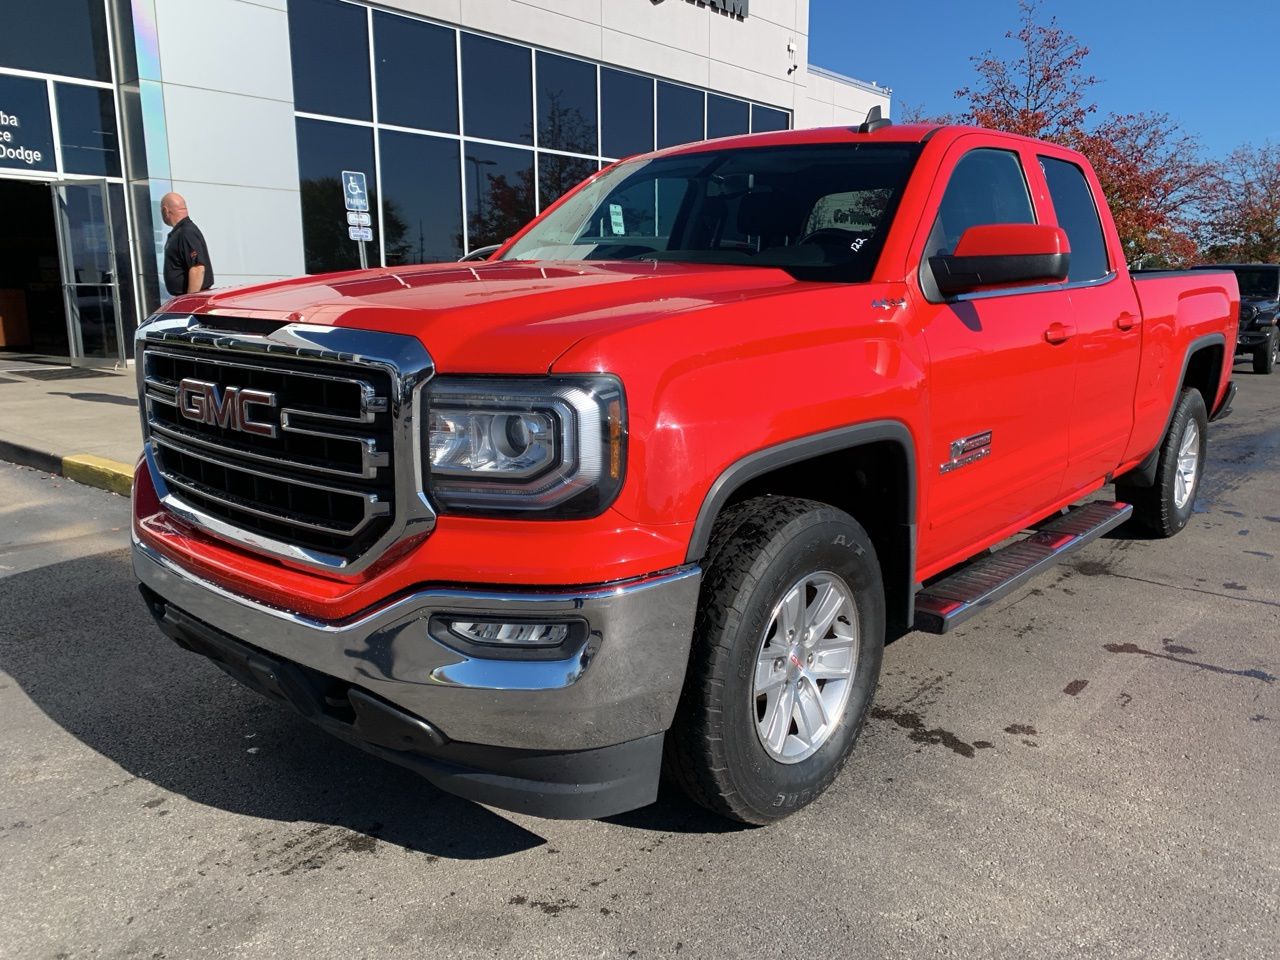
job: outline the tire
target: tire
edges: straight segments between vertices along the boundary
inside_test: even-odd
[[[1207,450],[1207,415],[1203,398],[1197,389],[1186,388],[1181,393],[1167,432],[1161,444],[1157,467],[1155,484],[1149,488],[1138,488],[1117,484],[1117,494],[1120,499],[1133,505],[1135,522],[1151,533],[1162,538],[1172,537],[1183,529],[1190,518],[1203,474]],[[1194,454],[1194,463],[1188,463],[1188,454]]]
[[[1271,374],[1280,361],[1280,329],[1273,328],[1268,342],[1253,352],[1253,369],[1255,374]]]
[[[874,548],[864,529],[850,516],[825,504],[792,498],[762,497],[729,507],[718,520],[712,536],[696,620],[691,658],[676,718],[666,740],[666,771],[695,802],[724,817],[760,826],[792,814],[819,796],[838,775],[863,725],[878,679],[884,646],[885,606],[881,574]],[[814,614],[816,635],[806,641],[807,614]],[[783,632],[789,624],[797,631],[793,643],[786,643]],[[787,708],[786,689],[796,698]]]

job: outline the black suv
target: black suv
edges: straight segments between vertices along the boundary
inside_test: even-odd
[[[1237,345],[1237,354],[1252,353],[1254,373],[1271,373],[1280,361],[1280,330],[1277,326],[1277,317],[1280,312],[1280,264],[1221,264],[1196,268],[1218,270],[1229,269],[1237,275],[1241,299],[1239,331]]]

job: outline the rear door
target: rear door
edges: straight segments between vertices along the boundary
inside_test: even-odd
[[[1095,198],[1098,194],[1083,168],[1071,159],[1040,154],[1038,160],[1057,222],[1068,235],[1071,252],[1068,290],[1070,318],[1078,343],[1075,387],[1070,412],[1069,458],[1064,484],[1065,495],[1105,480],[1121,461],[1134,424],[1134,404],[1142,345],[1141,312],[1132,284],[1117,269],[1121,251],[1108,248]]]
[[[1075,346],[1068,327],[1067,293],[1049,286],[966,294],[945,303],[932,292],[927,257],[952,251],[967,228],[984,224],[1041,222],[1042,197],[1033,197],[1025,167],[1034,155],[992,146],[965,148],[971,137],[954,145],[942,163],[946,186],[930,207],[938,212],[919,250],[922,331],[930,357],[928,402],[931,425],[924,455],[928,526],[919,534],[919,567],[926,576],[984,547],[1039,513],[1050,510],[1060,494],[1068,453],[1068,423],[1074,387]]]

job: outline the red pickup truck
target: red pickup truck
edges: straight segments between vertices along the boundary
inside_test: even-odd
[[[409,267],[310,277],[176,299],[138,330],[137,367],[146,444],[134,487],[134,563],[147,603],[166,634],[338,736],[417,770],[448,792],[541,816],[599,817],[652,802],[664,767],[698,802],[732,819],[763,824],[803,807],[833,780],[852,748],[875,692],[885,639],[911,629],[944,632],[1131,515],[1156,535],[1171,536],[1187,523],[1204,468],[1208,422],[1228,412],[1239,299],[1234,275],[1202,271],[1132,276],[1093,171],[1078,153],[1034,140],[969,128],[876,124],[701,142],[616,163],[562,198],[485,262]],[[1115,499],[1080,502],[1114,482]]]

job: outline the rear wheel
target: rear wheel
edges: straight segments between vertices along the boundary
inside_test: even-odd
[[[878,678],[884,639],[884,598],[875,550],[862,527],[849,515],[818,502],[766,496],[738,504],[721,516],[712,539],[696,625],[693,652],[676,720],[667,740],[667,770],[695,801],[722,815],[745,823],[764,824],[793,813],[820,795],[838,774],[864,722]]]
[[[1204,402],[1198,390],[1187,388],[1182,391],[1175,412],[1160,448],[1155,484],[1149,488],[1137,488],[1117,483],[1117,497],[1134,505],[1134,519],[1147,530],[1160,537],[1171,537],[1184,528],[1191,515],[1203,472],[1207,451],[1207,415]]]
[[[1253,369],[1256,374],[1269,374],[1273,372],[1280,361],[1280,328],[1272,328],[1268,342],[1255,349],[1253,355]]]

